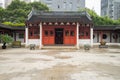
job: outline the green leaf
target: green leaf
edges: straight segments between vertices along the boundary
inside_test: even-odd
[[[7,35],[0,35],[0,39],[2,42],[3,43],[9,43],[13,41],[13,38],[10,36],[6,34]]]

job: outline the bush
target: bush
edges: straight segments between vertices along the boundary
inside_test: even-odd
[[[14,27],[20,27],[18,26],[24,27],[26,25],[23,23],[15,23],[9,22],[5,22],[2,24]]]
[[[8,35],[2,35],[4,34],[0,35],[0,39],[3,44],[3,46],[7,47],[6,46],[6,43],[9,43],[13,41],[13,38],[12,37]]]
[[[106,42],[105,41],[101,41],[100,44],[101,45],[106,45]]]

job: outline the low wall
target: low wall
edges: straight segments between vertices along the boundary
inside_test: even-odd
[[[87,44],[91,45],[91,40],[89,39],[79,39],[79,46],[85,46],[83,45]]]
[[[38,47],[40,44],[40,39],[28,39],[28,45],[33,44],[37,45]]]

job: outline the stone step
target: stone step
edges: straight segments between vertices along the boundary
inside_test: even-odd
[[[43,46],[42,49],[77,49],[76,46]]]

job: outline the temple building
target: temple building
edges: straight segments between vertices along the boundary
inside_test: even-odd
[[[28,17],[25,23],[26,26],[24,27],[12,27],[1,24],[0,25],[0,34],[7,34],[13,37],[14,39],[14,41],[20,41],[23,43],[25,43],[26,47],[30,45],[30,44],[34,44],[40,48],[50,47],[48,48],[52,47],[50,46],[55,47],[57,46],[62,47],[61,48],[66,46],[69,47],[77,48],[78,49],[86,44],[91,46],[91,47],[95,45],[100,45],[100,42],[104,41],[108,44],[106,45],[119,45],[120,47],[120,26],[118,25],[104,25],[94,26],[94,24],[90,16],[87,12],[64,12],[46,11],[42,11],[32,10],[28,16]]]
[[[102,26],[95,26],[94,28],[94,32],[93,36],[94,44],[98,44],[99,42],[104,41],[109,45],[116,45],[117,43],[117,46],[119,42],[120,44],[120,26],[113,25],[115,26],[110,25],[104,26],[106,25]]]
[[[23,44],[25,41],[25,28],[23,27],[12,27],[1,24],[0,25],[0,34],[7,34],[13,37],[14,41],[21,41]]]
[[[25,35],[26,33],[26,46],[30,44],[35,44],[39,46],[40,48],[44,48],[44,46],[74,46],[75,48],[79,48],[79,46],[81,46],[85,44],[89,44],[89,45],[93,46],[93,25],[92,20],[88,13],[86,12],[54,12],[38,11],[32,10],[28,17],[28,20],[26,22]]]

